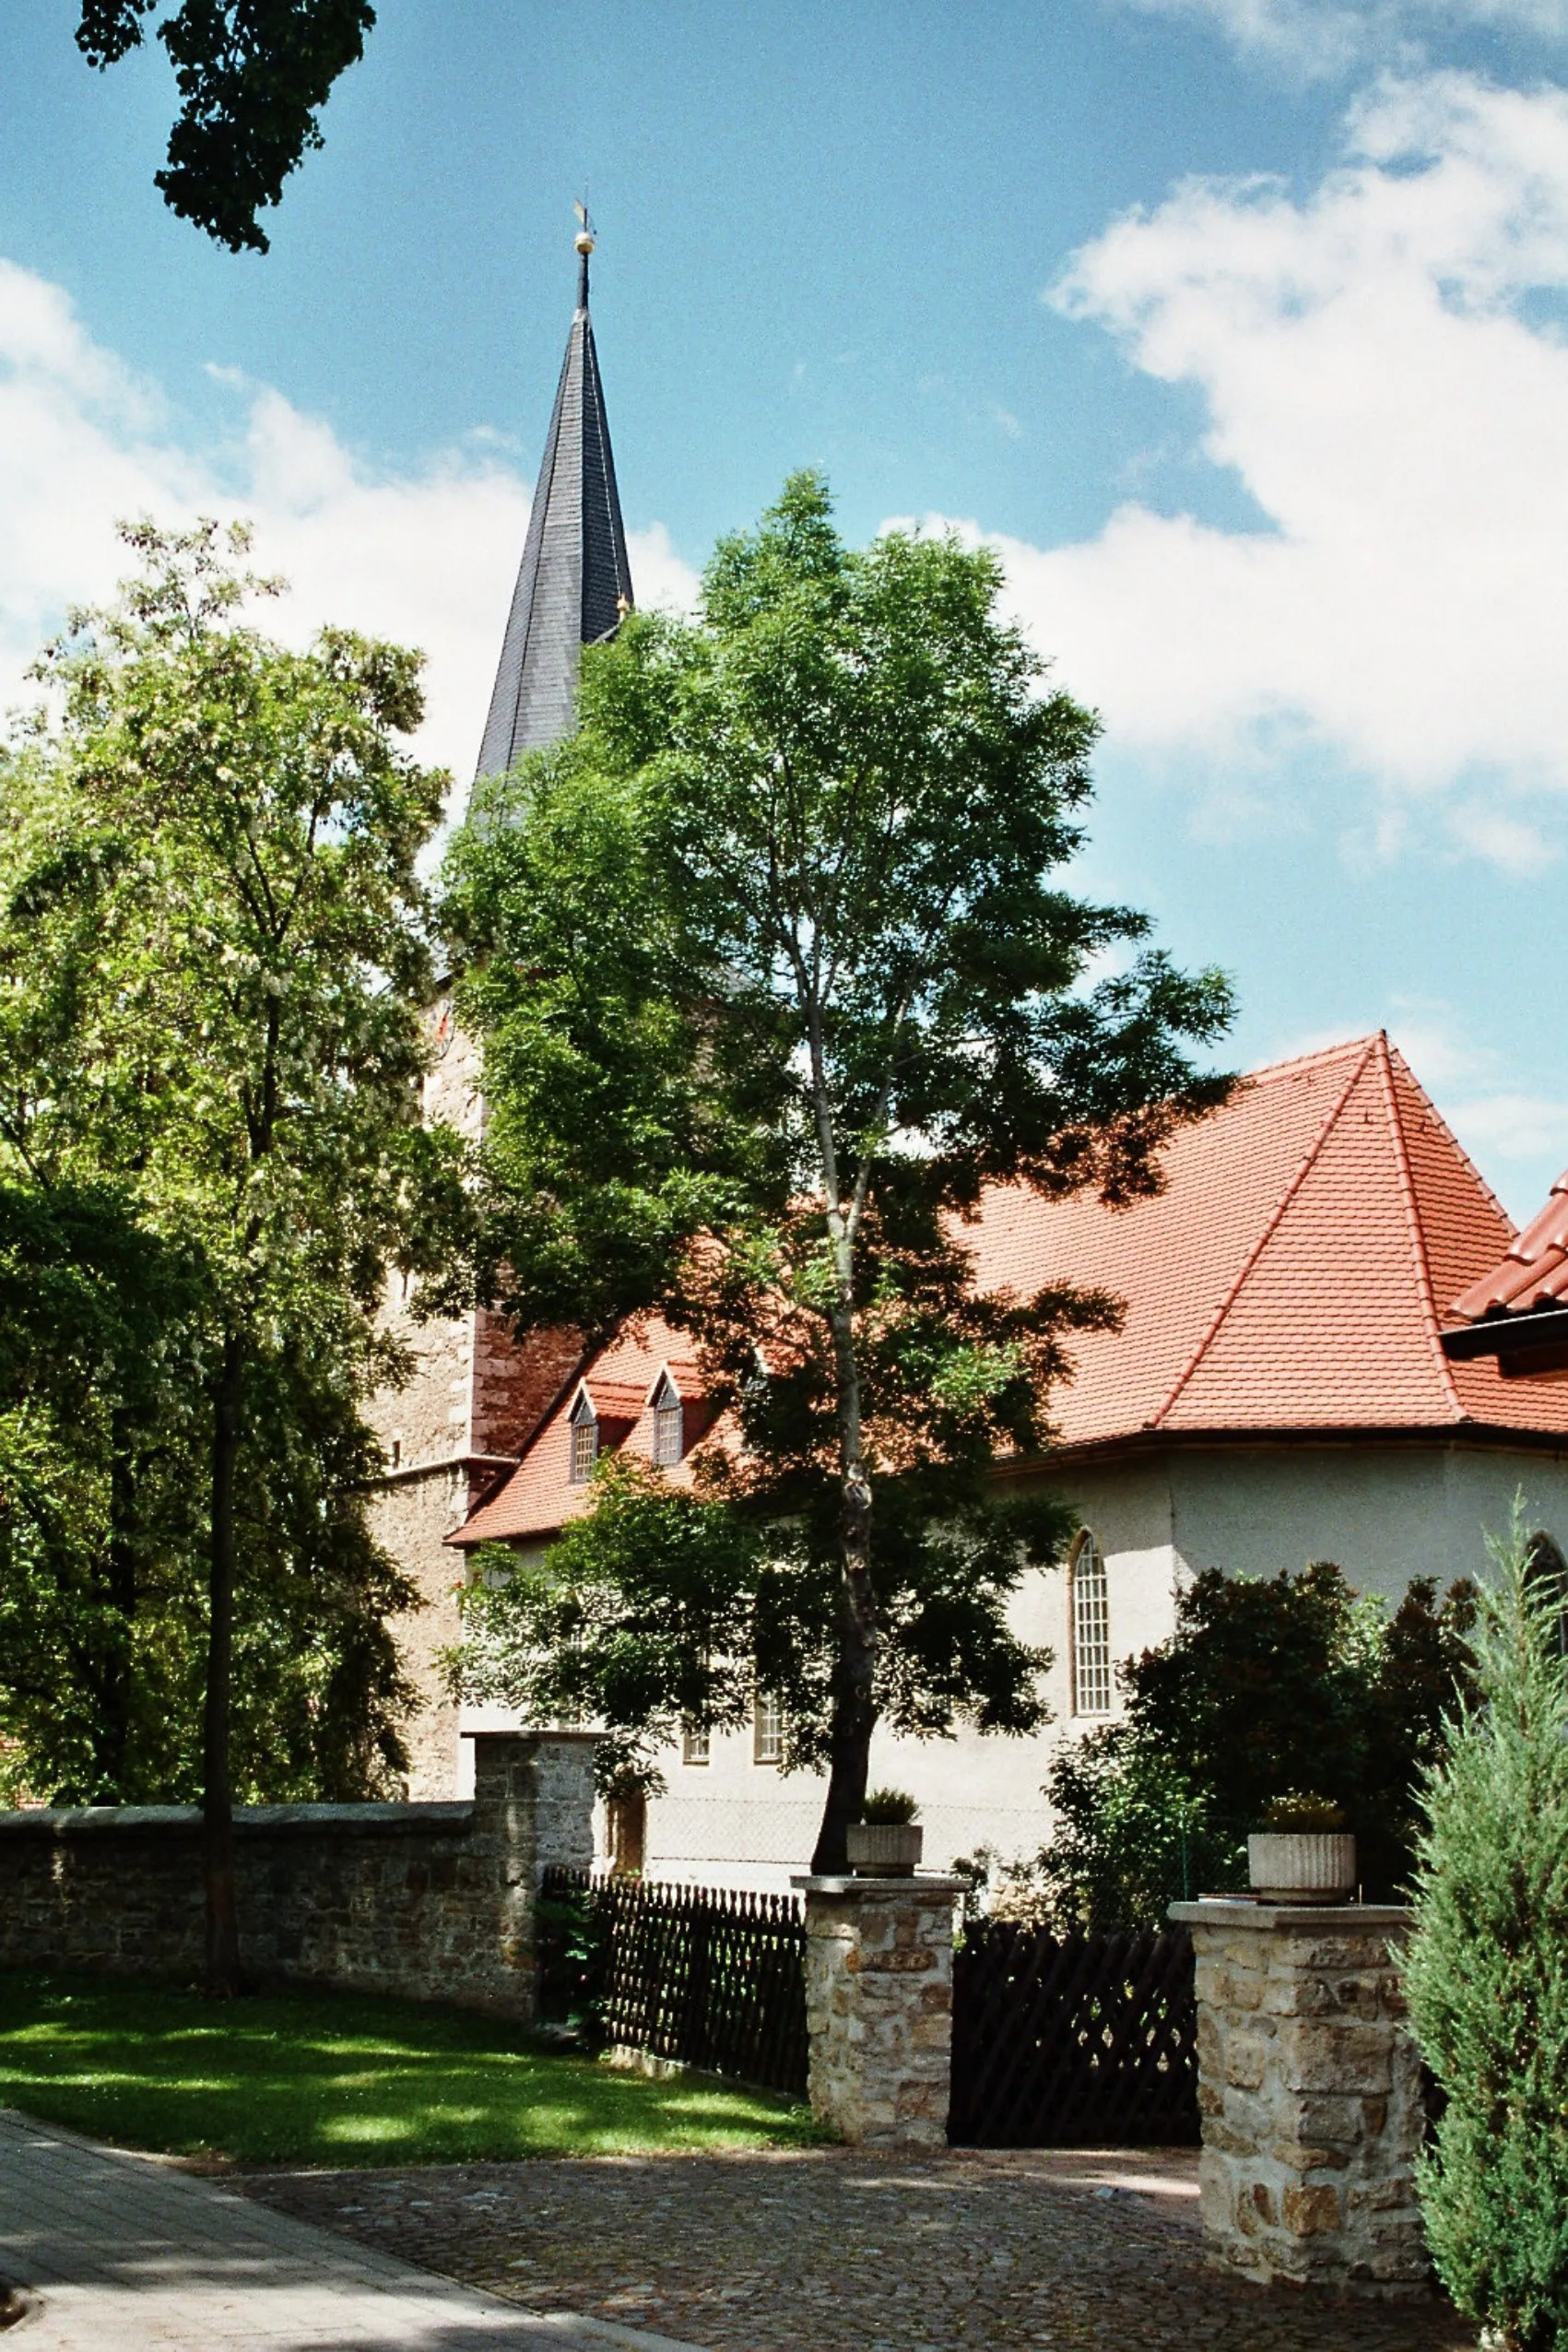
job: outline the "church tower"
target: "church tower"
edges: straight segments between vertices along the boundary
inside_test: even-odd
[[[538,1335],[519,1346],[501,1318],[481,1309],[453,1319],[420,1323],[407,1313],[407,1294],[395,1283],[386,1319],[416,1358],[414,1377],[403,1389],[377,1398],[371,1414],[386,1462],[375,1515],[376,1534],[424,1595],[425,1607],[395,1625],[406,1668],[425,1701],[407,1727],[410,1797],[443,1800],[461,1791],[459,1713],[442,1693],[437,1658],[460,1631],[455,1595],[464,1564],[444,1540],[513,1463],[577,1365],[578,1346],[572,1335]],[[506,773],[523,755],[559,741],[573,728],[582,647],[610,636],[632,604],[632,587],[589,302],[590,223],[581,215],[577,297],[478,759],[475,783]],[[424,1114],[477,1139],[484,1128],[477,1046],[457,1028],[449,989],[429,1011],[433,1062],[424,1082]]]

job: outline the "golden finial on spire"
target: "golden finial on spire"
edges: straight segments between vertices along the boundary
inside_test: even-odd
[[[591,219],[584,202],[576,201],[573,209],[581,226],[574,242],[577,253],[585,258],[595,250],[595,239]]]

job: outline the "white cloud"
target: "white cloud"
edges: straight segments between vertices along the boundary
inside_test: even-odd
[[[1333,77],[1363,65],[1369,58],[1396,56],[1416,43],[1468,30],[1522,33],[1552,42],[1568,36],[1568,0],[1360,0],[1353,6],[1339,0],[1124,0],[1140,12],[1209,20],[1244,55],[1314,77]]]
[[[1273,179],[1184,183],[1158,209],[1125,216],[1077,255],[1051,298],[1064,312],[1117,336],[1134,366],[1155,380],[1198,388],[1208,410],[1202,454],[1234,471],[1267,520],[1258,531],[1226,529],[1128,501],[1091,542],[1047,550],[998,538],[1019,607],[1074,691],[1101,706],[1118,742],[1149,752],[1219,755],[1255,772],[1262,748],[1304,734],[1397,798],[1450,788],[1457,845],[1516,867],[1538,859],[1538,839],[1510,801],[1568,782],[1568,679],[1561,620],[1568,599],[1568,93],[1502,91],[1458,75],[1383,83],[1350,116],[1346,158],[1304,201]]]
[[[202,512],[249,516],[256,525],[255,568],[287,576],[294,593],[266,623],[297,639],[328,620],[423,647],[427,654],[428,718],[418,742],[423,758],[454,768],[462,793],[475,760],[528,512],[528,486],[477,434],[414,474],[376,478],[360,466],[324,422],[303,414],[276,390],[215,369],[233,394],[242,427],[235,445],[218,450],[182,446],[158,388],[142,384],[87,335],[62,290],[0,259],[0,707],[28,699],[25,668],[68,605],[100,599],[128,565],[112,532],[116,519],[147,512],[171,523]],[[661,526],[631,538],[632,571],[643,603],[690,604],[696,584]]]

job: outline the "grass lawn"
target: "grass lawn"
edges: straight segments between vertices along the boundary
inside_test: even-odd
[[[532,2046],[520,2028],[416,2003],[347,1994],[296,1992],[217,2003],[189,1991],[116,1983],[91,1977],[0,1972],[0,2103],[115,2143],[159,2152],[227,2157],[240,2163],[351,2166],[801,2145],[819,2137],[806,2110],[762,2093],[691,2077],[655,2081]]]

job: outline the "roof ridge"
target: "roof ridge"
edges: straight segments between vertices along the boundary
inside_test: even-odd
[[[1377,1067],[1396,1141],[1397,1167],[1431,1352],[1439,1374],[1440,1385],[1450,1400],[1456,1421],[1468,1418],[1443,1350],[1430,1264],[1406,1132],[1394,1086],[1393,1054],[1385,1031],[1378,1032]]]
[[[1267,1220],[1168,1394],[1143,1426],[1156,1429],[1172,1410],[1185,1387],[1190,1382],[1269,1240],[1315,1162],[1375,1049],[1376,1034],[1357,1042],[1362,1049],[1353,1070],[1333,1104],[1302,1161]]]
[[[1516,1239],[1521,1230],[1447,1120],[1399,1047],[1390,1040],[1388,1049],[1392,1062],[1396,1062],[1452,1147]]]
[[[1353,1053],[1359,1053],[1363,1058],[1374,1046],[1381,1032],[1372,1032],[1331,1045],[1319,1047],[1265,1065],[1244,1074],[1243,1084],[1253,1084],[1275,1079],[1293,1070],[1338,1059]]]

